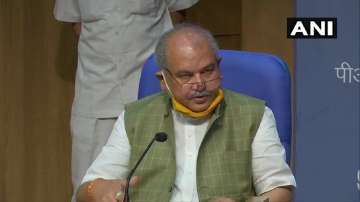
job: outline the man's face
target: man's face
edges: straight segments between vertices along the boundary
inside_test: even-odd
[[[220,73],[218,64],[218,60],[215,53],[206,40],[201,43],[193,44],[181,39],[174,42],[169,42],[169,46],[167,54],[168,68],[164,73],[165,73],[166,80],[171,91],[176,100],[193,111],[198,112],[206,110],[209,106],[216,95],[220,86]]]

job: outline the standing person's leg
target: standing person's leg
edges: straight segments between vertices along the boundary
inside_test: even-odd
[[[96,119],[95,134],[95,142],[94,146],[93,155],[92,161],[95,160],[98,155],[101,151],[103,147],[106,143],[113,129],[115,123],[117,119],[117,117],[112,117],[110,118],[100,118]]]
[[[72,201],[75,202],[75,197],[76,191],[80,184],[82,179],[86,172],[86,171],[96,157],[100,153],[101,149],[106,142],[111,133],[114,124],[117,118],[93,118],[85,117],[77,115],[72,115],[71,120],[72,147],[71,166],[72,173],[73,193]]]

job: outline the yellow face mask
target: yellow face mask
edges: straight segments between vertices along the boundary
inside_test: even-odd
[[[223,90],[219,89],[217,95],[210,105],[205,111],[199,112],[195,112],[185,106],[177,101],[173,95],[173,94],[168,86],[166,79],[166,78],[163,72],[161,72],[162,77],[164,80],[166,87],[168,90],[168,92],[171,97],[173,106],[176,111],[177,111],[193,118],[203,118],[207,116],[214,111],[219,104],[220,104],[224,97],[224,95]]]
[[[224,94],[222,90],[220,88],[217,95],[210,105],[205,111],[199,112],[195,112],[178,102],[174,97],[173,95],[172,98],[172,103],[175,110],[193,118],[203,118],[207,116],[214,111],[219,104],[220,104],[224,97]]]

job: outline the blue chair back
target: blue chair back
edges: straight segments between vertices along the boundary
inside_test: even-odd
[[[228,50],[220,50],[219,54],[222,59],[220,64],[221,72],[223,77],[222,82],[223,87],[234,91],[255,97],[264,100],[269,108],[273,111],[275,118],[280,139],[286,151],[286,158],[288,163],[290,162],[291,152],[291,136],[292,132],[291,127],[291,83],[290,76],[287,65],[282,60],[275,56],[268,54],[251,52]],[[155,76],[155,74],[159,69],[156,64],[154,54],[145,62],[140,79],[138,99],[142,98],[160,91],[160,85],[158,80]]]

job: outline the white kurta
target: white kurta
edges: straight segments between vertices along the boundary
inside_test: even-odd
[[[197,2],[197,0],[83,0],[57,0],[55,6],[54,12],[55,18],[61,21],[72,22],[82,22],[82,27],[78,47],[78,67],[77,67],[75,95],[73,106],[73,113],[84,116],[100,118],[117,117],[123,109],[125,103],[136,100],[137,96],[140,73],[143,63],[153,52],[156,43],[161,35],[172,27],[169,10],[177,10],[187,8]]]
[[[252,144],[252,163],[253,183],[257,194],[261,194],[280,186],[290,185],[297,186],[293,175],[285,160],[285,151],[280,142],[276,128],[275,119],[271,110],[266,107],[259,127]],[[173,111],[173,115],[176,147],[176,177],[171,201],[192,202],[198,202],[198,197],[196,179],[196,167],[197,157],[201,141],[204,137],[209,120],[198,121],[184,116]],[[112,179],[126,179],[131,148],[126,133],[124,122],[124,112],[115,123],[114,129],[107,143],[103,148],[100,154],[88,170],[82,182],[90,181],[97,178]]]

